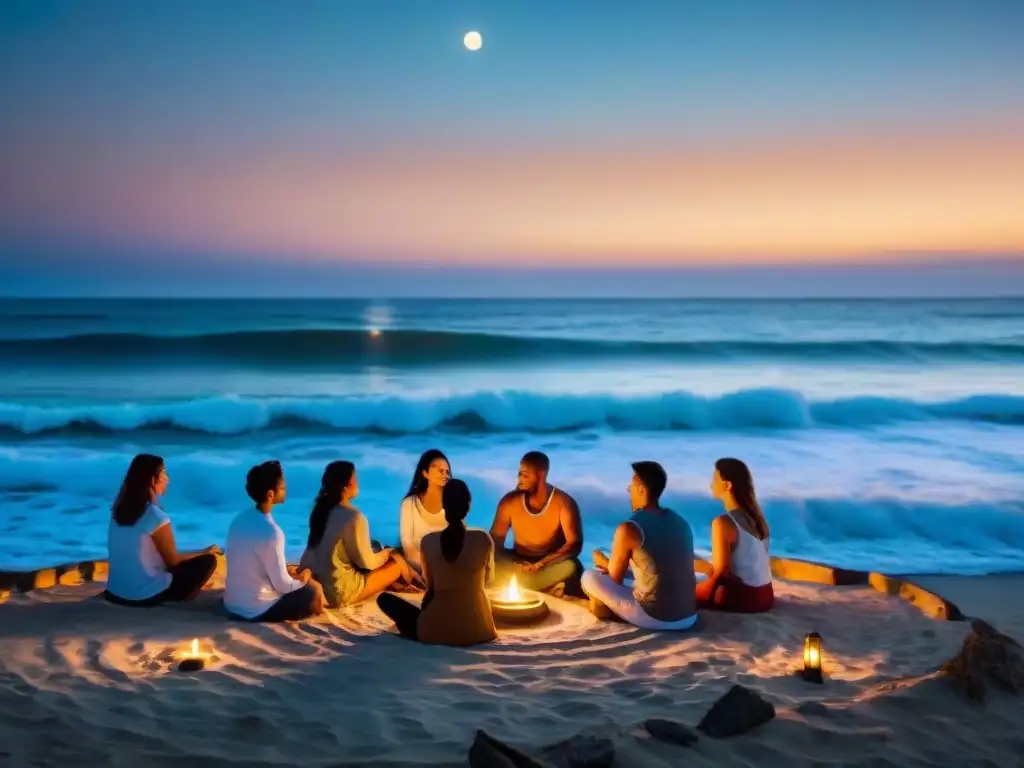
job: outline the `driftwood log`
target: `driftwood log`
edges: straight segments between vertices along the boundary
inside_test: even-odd
[[[971,632],[965,639],[961,650],[941,667],[941,672],[950,678],[971,699],[980,703],[984,702],[987,690],[986,682],[990,682],[998,688],[1015,695],[1024,689],[1024,648],[1014,639],[999,632],[989,624],[976,618],[971,624]]]

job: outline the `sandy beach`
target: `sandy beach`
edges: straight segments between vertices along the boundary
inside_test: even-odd
[[[541,626],[503,631],[496,643],[474,649],[419,646],[394,636],[373,604],[342,610],[312,622],[281,627],[232,623],[216,614],[219,580],[193,604],[142,611],[109,606],[99,597],[100,583],[13,594],[0,608],[0,764],[5,765],[216,765],[464,765],[477,728],[528,751],[584,733],[612,738],[616,765],[892,765],[1021,766],[1024,699],[992,690],[984,708],[969,701],[933,670],[958,650],[970,629],[968,622],[938,622],[901,600],[866,588],[778,582],[778,609],[762,616],[708,615],[702,631],[692,634],[654,634],[616,623],[600,623],[578,604],[551,599],[552,614]],[[690,748],[660,743],[636,727],[648,717],[663,717],[693,726],[734,682],[756,690],[777,707],[776,719],[741,736],[718,741],[703,735]],[[969,615],[972,595],[989,594],[979,605],[997,628],[1020,639],[1024,631],[1019,595],[1024,576],[929,578],[926,586],[958,596]],[[817,687],[797,677],[804,633],[815,629],[824,637],[826,684]],[[177,672],[175,656],[195,639],[209,656],[206,670],[193,675]]]

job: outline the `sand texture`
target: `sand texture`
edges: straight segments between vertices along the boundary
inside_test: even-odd
[[[968,622],[936,621],[904,601],[863,586],[830,586],[779,581],[777,610],[761,617],[709,614],[698,634],[655,634],[616,623],[600,623],[578,604],[551,599],[551,616],[539,627],[503,631],[497,643],[467,650],[422,646],[399,639],[373,604],[339,611],[307,624],[267,626],[231,622],[216,613],[221,581],[192,604],[145,610],[113,607],[97,596],[103,585],[62,586],[10,596],[0,610],[0,765],[129,766],[464,765],[477,728],[528,751],[583,733],[611,738],[617,766],[836,766],[1024,766],[1024,699],[993,690],[983,706],[971,702],[934,670],[957,652],[971,628]],[[776,706],[776,718],[742,736],[717,741],[704,734],[690,747],[661,743],[636,726],[649,717],[667,718],[693,726],[735,682],[755,690]],[[972,590],[985,594],[986,620],[1021,640],[1021,576],[971,579],[932,579],[929,588],[957,590],[967,614]],[[824,637],[826,684],[816,687],[793,675],[801,661],[803,635],[814,628]],[[190,675],[177,672],[175,654],[194,639],[210,654],[206,671]],[[1003,593],[1002,601],[987,595],[987,584]]]

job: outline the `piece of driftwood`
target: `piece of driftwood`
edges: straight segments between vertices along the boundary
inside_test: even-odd
[[[1024,650],[1016,640],[999,632],[991,625],[979,619],[971,621],[971,632],[965,639],[961,649],[954,657],[942,665],[941,672],[948,677],[972,700],[983,704],[986,696],[988,682],[1005,691],[1015,695],[1024,689]]]
[[[903,578],[877,573],[837,568],[826,564],[778,557],[771,557],[772,573],[776,578],[835,586],[865,585],[908,602],[933,618],[944,620],[964,620],[964,616],[958,607],[941,596],[931,592]],[[0,572],[0,603],[11,593],[51,588],[58,585],[72,585],[105,580],[107,575],[107,561],[100,560],[67,564],[54,567],[24,572]],[[695,558],[695,571],[708,574],[712,567],[706,560]]]

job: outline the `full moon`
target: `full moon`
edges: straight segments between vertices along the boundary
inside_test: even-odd
[[[475,31],[470,31],[465,34],[463,41],[466,48],[471,51],[476,51],[480,49],[483,43],[481,34],[474,30]]]

